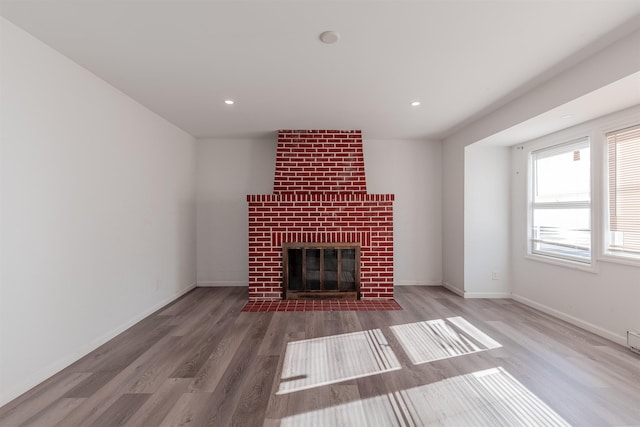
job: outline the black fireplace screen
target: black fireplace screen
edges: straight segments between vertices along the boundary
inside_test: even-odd
[[[356,298],[359,290],[359,267],[360,249],[359,244],[349,243],[314,244],[310,243],[284,243],[283,248],[283,271],[285,299],[333,297],[352,297]]]

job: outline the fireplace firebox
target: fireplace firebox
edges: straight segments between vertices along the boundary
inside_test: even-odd
[[[356,243],[283,243],[283,290],[285,299],[359,299],[360,281],[360,245]]]

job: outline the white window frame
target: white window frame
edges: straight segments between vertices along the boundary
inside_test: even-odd
[[[526,205],[526,212],[522,222],[517,220],[517,228],[513,231],[518,233],[517,245],[521,245],[521,253],[524,259],[597,274],[601,263],[618,264],[640,268],[640,260],[607,251],[607,234],[609,229],[608,218],[608,163],[606,134],[640,124],[640,105],[636,105],[627,109],[619,111],[545,135],[513,147],[521,151],[522,159],[519,167],[525,170],[526,184],[520,187],[526,196],[523,201]],[[532,183],[531,152],[578,139],[585,136],[589,136],[591,144],[591,250],[592,261],[591,265],[534,254],[530,250],[531,227],[532,221],[531,197]]]
[[[600,229],[601,242],[599,250],[598,259],[602,261],[635,266],[640,266],[640,256],[630,256],[625,253],[610,251],[609,248],[610,215],[609,210],[609,183],[608,150],[607,135],[613,132],[640,125],[640,121],[636,115],[635,117],[619,120],[602,127],[601,132],[601,148],[600,152],[601,176],[600,182],[602,195],[601,212],[601,231]]]
[[[527,199],[528,204],[527,215],[527,233],[526,242],[527,246],[526,257],[527,258],[552,264],[570,267],[595,273],[596,250],[600,246],[595,244],[595,226],[596,222],[594,204],[595,200],[594,177],[594,146],[592,134],[585,132],[566,136],[562,138],[556,138],[543,144],[537,144],[527,147],[526,152],[528,160]],[[572,202],[548,202],[547,204],[558,208],[562,207],[569,208],[589,208],[590,216],[590,256],[588,260],[534,250],[533,221],[535,177],[534,172],[534,153],[546,150],[550,150],[577,143],[584,140],[589,146],[591,160],[590,167],[590,200],[586,206],[584,201]]]

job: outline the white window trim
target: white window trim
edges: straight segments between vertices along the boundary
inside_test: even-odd
[[[594,158],[593,159],[594,152],[593,133],[586,130],[574,129],[562,131],[552,137],[542,137],[536,142],[532,142],[524,145],[525,154],[527,157],[527,197],[526,246],[525,259],[532,260],[549,264],[566,267],[592,273],[597,273],[597,268],[596,262],[597,258],[594,249],[595,236],[594,227],[595,223],[594,218],[594,213],[595,183],[593,170]],[[534,252],[531,244],[532,240],[533,202],[534,198],[533,191],[533,181],[534,177],[533,158],[532,153],[538,151],[557,146],[567,145],[586,138],[589,143],[589,148],[591,160],[591,168],[590,179],[591,191],[590,212],[591,221],[590,225],[591,251],[591,256],[588,262],[580,261],[569,258],[565,258],[558,256],[547,255],[543,253]],[[583,202],[567,202],[567,205],[576,206]]]
[[[595,274],[599,271],[597,266],[593,260],[591,264],[584,263],[557,257],[553,257],[535,253],[527,253],[523,258],[530,260],[543,263],[569,268]],[[592,260],[594,259],[592,252]]]
[[[608,180],[606,164],[607,160],[606,134],[613,131],[636,125],[640,122],[640,104],[620,111],[529,141],[519,145],[527,159],[527,177],[526,184],[527,198],[525,243],[524,259],[592,273],[598,273],[600,263],[607,263],[618,264],[635,267],[640,267],[640,259],[631,258],[626,256],[612,254],[607,252],[605,234],[608,230],[608,203],[606,199]],[[586,136],[590,138],[591,164],[591,265],[588,264],[532,253],[530,243],[531,239],[532,203],[532,178],[531,152],[555,145],[559,145]]]

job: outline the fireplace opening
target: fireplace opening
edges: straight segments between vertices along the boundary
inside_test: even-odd
[[[356,243],[283,243],[283,291],[284,299],[360,299],[360,245]]]

